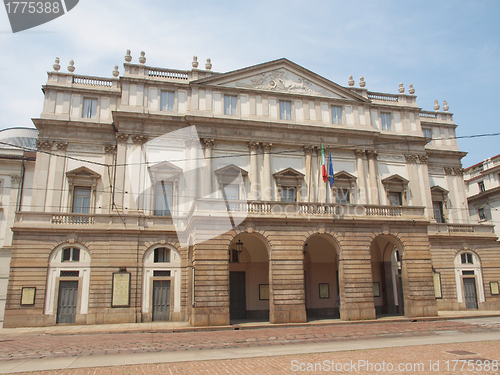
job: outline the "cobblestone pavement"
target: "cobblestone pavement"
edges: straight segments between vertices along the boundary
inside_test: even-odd
[[[99,367],[63,370],[40,371],[20,374],[67,375],[82,375],[93,374],[97,375],[120,374],[244,374],[260,375],[267,374],[294,374],[298,373],[309,374],[431,374],[435,375],[448,374],[499,374],[500,348],[500,341],[429,345],[338,352],[332,353],[305,354],[254,358],[148,364],[106,367]]]
[[[462,333],[500,332],[500,317],[490,318],[410,322],[377,322],[353,324],[342,324],[315,326],[285,327],[214,331],[209,332],[135,333],[57,334],[9,334],[0,336],[0,361],[54,357],[123,354],[167,351],[172,352],[179,351],[196,350],[263,347],[261,346],[333,342],[363,339],[407,337],[438,335],[450,335]]]

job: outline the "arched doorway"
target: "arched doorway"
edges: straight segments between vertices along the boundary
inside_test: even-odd
[[[468,250],[464,251],[460,251],[455,257],[454,261],[457,292],[457,299],[460,304],[465,305],[465,309],[478,309],[479,303],[485,302],[481,264],[479,256],[475,252]]]
[[[233,322],[236,320],[269,320],[269,247],[263,238],[256,234],[250,234],[244,233],[235,237],[231,243],[229,249],[229,282],[230,318]]]
[[[57,247],[50,255],[47,282],[47,287],[44,313],[47,315],[55,315],[55,320],[56,324],[65,324],[72,323],[85,324],[85,316],[88,312],[90,277],[90,267],[91,259],[90,252],[83,245],[75,243],[72,244],[66,243]]]
[[[332,238],[326,235],[314,235],[306,241],[304,248],[304,284],[307,319],[335,318],[339,318],[339,310],[340,294],[338,275],[338,252]]]
[[[371,258],[371,266],[373,286],[374,303],[377,316],[384,314],[404,314],[404,304],[403,259],[404,255],[402,246],[393,238],[387,235],[382,235],[375,238],[372,243],[370,248]]]

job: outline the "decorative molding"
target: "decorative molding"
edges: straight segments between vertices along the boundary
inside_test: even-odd
[[[438,175],[442,175],[444,174],[444,170],[443,167],[430,167],[428,168],[429,174]]]
[[[273,143],[262,143],[262,147],[263,151],[267,153],[271,152],[272,144]]]
[[[451,167],[444,167],[444,171],[446,175],[453,175],[453,168]]]
[[[44,140],[38,140],[37,143],[37,149],[42,150],[49,150],[52,148],[53,142],[54,141]]]
[[[453,171],[455,175],[459,176],[463,176],[464,172],[464,169],[462,168],[455,168],[457,167],[453,168]]]
[[[106,145],[105,148],[105,153],[107,154],[111,154],[115,153],[116,149],[116,145]]]
[[[422,164],[427,164],[428,162],[428,156],[426,155],[418,155],[419,162]]]
[[[256,151],[258,148],[259,147],[259,143],[257,142],[248,142],[248,146],[251,152],[252,151]]]
[[[20,175],[10,175],[12,185],[13,184],[19,184],[21,181],[22,180],[22,176]]]
[[[135,135],[131,135],[132,139],[133,142],[136,143],[142,143],[140,144],[147,142],[148,138],[149,137],[143,134],[133,134]]]
[[[70,143],[67,148],[68,150],[73,151],[78,151],[97,152],[101,152],[103,151],[103,147],[104,146],[100,145],[80,144]]]
[[[201,139],[202,145],[206,148],[213,148],[213,147],[215,143],[214,139],[204,138]]]
[[[381,154],[378,156],[378,160],[380,161],[393,162],[404,163],[406,160],[404,156],[403,155],[387,154]]]
[[[57,149],[63,151],[67,150],[68,146],[68,142],[57,142]]]

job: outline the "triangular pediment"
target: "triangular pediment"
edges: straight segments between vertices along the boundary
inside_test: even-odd
[[[302,178],[305,176],[302,173],[290,167],[283,170],[277,172],[272,175],[277,179],[280,178]]]
[[[182,173],[183,171],[181,168],[167,161],[161,162],[148,167],[151,176],[154,181],[159,181],[171,179],[176,177]]]
[[[240,174],[240,172],[243,177],[248,175],[247,171],[233,164],[232,164],[225,166],[218,169],[214,172],[217,176],[232,176],[236,177]]]
[[[99,174],[84,166],[77,168],[70,171],[66,172],[66,176],[70,178],[81,177],[85,177],[94,179],[98,179],[102,176]]]
[[[334,174],[334,178],[335,180],[339,180],[340,179],[353,181],[357,179],[355,176],[349,173],[344,170],[343,170]]]
[[[382,183],[385,184],[399,184],[406,185],[410,182],[408,180],[397,174],[395,174],[382,180]]]
[[[438,185],[431,187],[431,193],[438,193],[447,195],[449,193],[448,190],[445,189]]]
[[[333,82],[286,59],[280,59],[214,76],[192,82],[192,84],[200,84],[213,86],[217,86],[222,88],[265,91],[286,94],[292,94],[358,101],[368,102],[367,99]]]

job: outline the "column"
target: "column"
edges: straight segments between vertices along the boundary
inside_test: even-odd
[[[268,201],[272,199],[272,195],[271,174],[271,154],[270,156],[272,144],[270,143],[262,143],[263,153],[263,175],[262,194],[263,200]]]
[[[459,215],[458,208],[460,208],[460,203],[456,193],[457,193],[454,184],[454,172],[453,168],[449,167],[444,167],[446,178],[447,188],[449,192],[449,199],[448,216],[450,223],[459,223]]]
[[[422,195],[423,187],[420,179],[418,175],[417,163],[418,157],[417,155],[405,154],[405,157],[409,180],[409,190],[410,192],[407,197],[408,205],[415,206],[422,206]]]
[[[112,167],[109,169],[109,171],[107,167],[103,176],[102,175],[103,189],[103,198],[102,196],[103,203],[101,211],[99,212],[96,210],[97,213],[108,214],[112,213],[113,208],[112,205],[112,186],[113,184]],[[105,146],[105,165],[112,166],[114,165],[114,160],[116,156],[116,145],[109,144]],[[106,207],[108,209],[105,211]]]
[[[314,146],[312,150],[311,163],[311,177],[310,194],[311,202],[317,202],[318,200],[318,188],[317,190],[318,182],[318,161],[317,163],[318,149]]]
[[[306,202],[310,202],[312,201],[311,196],[311,161],[312,147],[310,146],[305,146],[303,147],[305,158],[305,166],[306,172],[305,179],[306,193],[304,196],[304,201]]]
[[[461,223],[469,223],[469,217],[467,199],[465,188],[465,185],[463,177],[463,173],[464,173],[462,168],[453,168],[455,176],[454,180],[455,180],[457,187],[457,193],[459,200],[461,204],[459,207],[459,218],[461,219]]]
[[[248,146],[250,151],[250,168],[249,175],[250,185],[250,189],[249,200],[255,200],[259,199],[258,171],[257,155],[258,142],[249,142]]]
[[[358,184],[358,189],[359,191],[358,198],[355,203],[364,204],[368,203],[368,193],[366,177],[364,163],[365,150],[355,150],[354,152],[356,159],[357,176]]]
[[[201,194],[202,197],[206,197],[213,193],[212,180],[212,152],[214,144],[214,139],[202,139],[204,147],[204,155],[206,166],[202,169]]]
[[[326,201],[326,184],[323,180],[322,171],[321,156],[321,152],[319,149],[317,153],[317,159],[316,157],[318,167],[317,170],[317,175],[318,175],[317,179],[318,183],[317,194],[317,198],[318,202],[323,203],[327,202]]]
[[[144,202],[144,194],[145,178],[147,171],[147,165],[145,168],[143,158],[142,145],[148,140],[147,136],[140,134],[132,135],[131,157],[128,157],[128,162],[131,164],[128,171],[130,175],[128,184],[131,186],[125,190],[128,192],[128,198],[126,202],[126,207],[129,211],[138,212],[143,211],[145,207]]]
[[[114,205],[113,209],[122,212],[124,205],[124,199],[126,167],[127,145],[127,141],[130,135],[121,133],[116,133],[117,145],[117,149],[116,174],[114,190]]]
[[[432,203],[431,191],[428,168],[428,157],[425,155],[420,155],[418,156],[420,164],[419,163],[418,167],[420,174],[419,178],[422,180],[421,188],[422,200],[422,205],[426,205],[426,210],[425,215],[430,219],[434,218],[433,208]]]
[[[377,181],[376,159],[378,152],[370,150],[366,152],[368,159],[368,171],[370,184],[370,204],[379,205],[380,203],[379,193],[379,189]]]
[[[33,189],[32,210],[41,212],[45,211],[45,205],[47,192],[48,174],[50,163],[50,153],[52,148],[53,142],[48,140],[39,140],[37,143],[37,158],[34,176]]]

